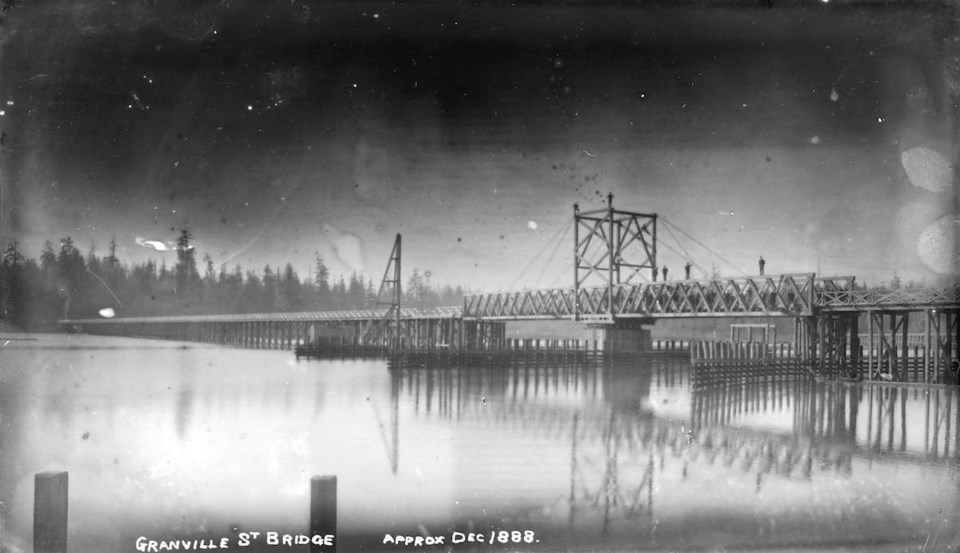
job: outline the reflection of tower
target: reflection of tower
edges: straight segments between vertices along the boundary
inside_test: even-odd
[[[389,431],[374,400],[369,402],[374,411],[383,443],[390,465],[392,474],[397,475],[399,463],[399,397],[402,385],[402,370],[394,369],[389,371],[390,377],[390,410]]]
[[[577,519],[600,518],[602,536],[609,536],[611,523],[622,520],[634,521],[643,515],[649,517],[653,515],[654,455],[649,439],[652,435],[641,430],[638,435],[636,415],[624,415],[610,407],[605,422],[585,416],[582,421],[580,413],[574,414],[572,422],[569,499],[569,525],[573,525]]]

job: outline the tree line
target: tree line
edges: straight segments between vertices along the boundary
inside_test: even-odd
[[[289,262],[282,267],[265,266],[259,270],[245,270],[238,264],[229,269],[225,263],[216,267],[210,255],[204,255],[199,264],[189,229],[183,229],[178,239],[175,250],[177,259],[173,267],[167,267],[166,260],[129,264],[121,262],[116,256],[116,241],[112,239],[107,256],[99,257],[92,251],[84,257],[69,236],[60,240],[58,250],[50,240],[45,243],[38,260],[26,257],[16,242],[8,244],[0,260],[0,320],[21,328],[37,329],[65,318],[91,318],[112,314],[123,317],[370,309],[376,306],[379,283],[356,272],[334,279],[319,253],[315,253],[311,275],[302,279]],[[403,290],[403,307],[436,307],[462,304],[464,291],[460,286],[437,286],[431,282],[431,273],[414,268]]]

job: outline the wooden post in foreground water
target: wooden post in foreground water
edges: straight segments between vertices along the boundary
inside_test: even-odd
[[[35,474],[35,491],[33,536],[35,553],[66,553],[67,549],[68,491],[68,472],[43,472]]]
[[[311,478],[310,529],[310,535],[336,535],[337,525],[337,477],[329,475],[315,476]],[[326,551],[336,551],[339,537],[334,537],[334,547],[325,547],[311,544],[311,552]]]

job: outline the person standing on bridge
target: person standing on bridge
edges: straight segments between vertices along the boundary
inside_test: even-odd
[[[692,265],[689,261],[685,264],[684,268],[685,272],[685,279],[688,280],[691,278],[691,269]]]
[[[765,274],[765,265],[766,263],[762,255],[759,259],[759,275],[762,276]]]
[[[667,280],[668,268],[665,266],[663,266],[662,269],[662,278],[665,283]]]

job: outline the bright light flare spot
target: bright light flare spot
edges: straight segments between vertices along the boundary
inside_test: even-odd
[[[253,106],[251,105],[247,105],[247,109],[248,111],[252,111],[253,110]]]
[[[5,110],[0,110],[0,116],[5,116]]]
[[[943,192],[950,188],[953,178],[951,165],[947,158],[937,151],[930,148],[920,146],[902,152],[901,161],[909,181],[915,186],[936,193]]]
[[[811,137],[810,139],[810,143],[815,145],[820,143],[820,137],[815,135],[816,136]]]
[[[532,230],[536,230],[538,229],[538,225],[536,222],[532,221],[528,221],[527,225],[528,229]]]
[[[6,103],[7,106],[14,106],[14,101],[12,100],[7,100]]]
[[[831,92],[829,97],[831,101],[836,102],[837,102],[839,98],[839,95],[834,87],[833,89],[832,87]]]
[[[136,237],[134,242],[141,246],[151,248],[157,251],[170,251],[171,249],[166,244],[161,241],[153,240],[148,240],[141,237]]]
[[[925,265],[934,272],[945,275],[957,273],[960,269],[960,215],[955,214],[941,217],[923,230],[917,240],[917,252]]]
[[[100,310],[98,312],[101,317],[107,318],[111,318],[115,317],[116,314],[113,308],[108,307]]]

